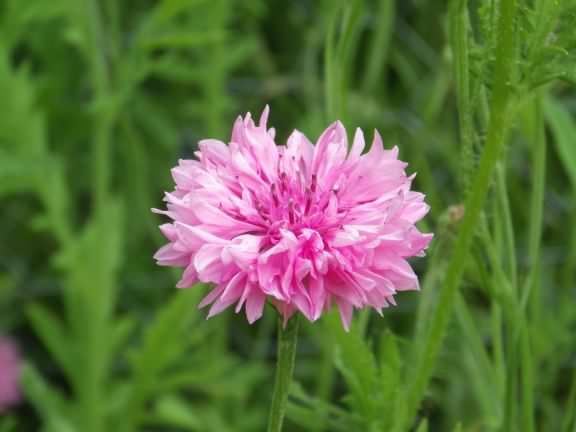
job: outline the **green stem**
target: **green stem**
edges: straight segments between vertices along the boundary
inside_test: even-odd
[[[90,79],[93,90],[93,106],[94,138],[92,146],[92,182],[94,206],[92,212],[97,227],[105,222],[105,212],[109,207],[110,181],[111,177],[110,160],[111,142],[114,123],[114,113],[109,103],[112,99],[112,86],[111,67],[108,57],[108,33],[100,0],[85,0],[77,4],[77,10],[84,23],[86,56],[90,70]],[[108,357],[103,349],[106,344],[106,338],[109,333],[110,319],[109,314],[113,307],[112,280],[109,284],[103,284],[96,303],[88,291],[76,289],[76,307],[68,312],[71,316],[79,316],[74,325],[77,348],[80,355],[78,378],[75,385],[78,395],[80,411],[79,420],[84,432],[100,432],[106,429],[106,414],[102,402],[105,392],[108,368]],[[81,288],[72,278],[69,284],[75,288]]]
[[[89,43],[88,52],[90,63],[90,71],[94,89],[95,121],[95,137],[93,147],[93,194],[95,202],[95,209],[98,217],[106,206],[109,190],[111,173],[110,172],[110,148],[114,114],[110,106],[105,105],[110,100],[112,89],[111,79],[107,62],[107,45],[105,37],[105,31],[100,2],[96,0],[85,0],[84,6],[87,36]]]
[[[324,85],[326,113],[327,120],[332,121],[332,119],[336,118],[338,112],[337,101],[335,97],[337,78],[337,68],[335,62],[335,36],[337,24],[339,8],[334,7],[329,11],[327,13],[328,17],[327,22],[327,28],[325,37],[324,62]]]
[[[417,355],[413,378],[408,389],[406,408],[398,419],[396,425],[396,430],[406,430],[406,425],[416,412],[431,377],[456,298],[457,291],[460,286],[472,241],[477,228],[495,167],[504,147],[506,131],[509,125],[508,109],[511,92],[510,82],[513,75],[512,71],[515,61],[514,36],[514,19],[516,11],[516,0],[501,0],[497,33],[498,40],[495,69],[494,86],[489,127],[486,142],[477,173],[473,180],[470,193],[466,200],[465,215],[460,228],[438,303],[438,308],[430,323],[430,329],[421,344]]]
[[[338,118],[345,122],[347,115],[347,80],[355,44],[358,38],[359,21],[361,17],[363,2],[359,0],[348,2],[334,2],[332,8],[327,11],[328,25],[325,40],[324,60],[325,72],[325,94],[327,119],[331,122]]]
[[[454,74],[457,87],[458,113],[460,131],[460,135],[462,142],[462,161],[460,165],[461,172],[459,177],[462,183],[462,187],[465,197],[469,191],[469,183],[474,166],[474,144],[473,117],[474,111],[471,106],[470,83],[469,42],[469,22],[467,4],[467,0],[454,0],[450,6],[449,16],[450,42],[454,59]]]
[[[297,314],[288,321],[284,327],[281,316],[279,319],[278,336],[278,354],[274,387],[268,426],[268,432],[281,432],[286,409],[290,385],[294,369],[299,321]]]
[[[572,380],[568,398],[566,402],[562,424],[561,432],[568,432],[576,430],[576,420],[575,422],[576,414],[576,371],[572,371]]]
[[[528,139],[533,139],[532,150],[532,173],[533,177],[531,194],[529,228],[529,246],[528,250],[530,270],[523,291],[522,305],[524,308],[526,303],[530,299],[532,291],[539,288],[539,283],[537,277],[540,268],[541,248],[543,224],[545,190],[546,178],[546,161],[547,145],[541,93],[536,94],[530,110],[530,116],[527,131],[527,135]],[[532,298],[537,301],[540,294],[536,293]]]
[[[368,49],[367,64],[365,71],[362,88],[364,94],[372,94],[377,90],[379,83],[382,88],[385,88],[386,78],[386,65],[388,58],[390,44],[394,30],[394,20],[396,12],[396,5],[394,0],[381,0],[378,5],[377,18],[376,22],[378,23],[376,27]]]

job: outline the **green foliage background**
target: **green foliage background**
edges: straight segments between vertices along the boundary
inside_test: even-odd
[[[151,256],[162,243],[151,207],[161,206],[162,191],[171,189],[170,169],[179,157],[192,157],[198,138],[211,137],[227,140],[234,117],[249,110],[257,115],[267,102],[281,139],[295,126],[314,138],[332,120],[341,119],[347,127],[379,128],[388,147],[397,144],[433,208],[423,227],[437,233],[427,258],[413,261],[422,279],[422,292],[401,294],[398,305],[381,318],[370,312],[357,313],[351,333],[345,333],[333,314],[302,330],[286,431],[576,431],[576,221],[576,2],[572,0],[292,0],[25,0],[1,0],[0,15],[0,329],[18,342],[26,362],[22,375],[24,401],[0,419],[0,431],[95,432],[154,431],[264,431],[273,375],[276,324],[272,307],[254,327],[229,311],[206,322],[195,306],[206,287],[174,290],[177,273],[154,266]]]

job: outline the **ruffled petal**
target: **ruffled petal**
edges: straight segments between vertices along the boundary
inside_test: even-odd
[[[237,313],[244,307],[247,320],[252,323],[261,317],[268,297],[285,322],[296,312],[313,322],[336,303],[344,328],[349,329],[354,309],[370,307],[381,313],[383,309],[395,304],[394,296],[400,291],[418,288],[418,278],[408,262],[409,258],[423,255],[432,238],[431,234],[419,232],[415,224],[430,211],[423,194],[411,190],[414,176],[406,173],[407,164],[398,159],[398,148],[386,149],[377,130],[367,152],[363,131],[356,129],[350,150],[345,128],[338,120],[325,130],[314,145],[298,130],[289,135],[286,146],[276,146],[274,129],[268,126],[270,110],[265,106],[257,125],[249,114],[235,120],[229,145],[210,139],[200,141],[196,160],[180,160],[172,172],[176,189],[165,195],[166,210],[152,210],[173,220],[159,227],[168,242],[153,255],[158,264],[185,268],[177,287],[189,287],[199,281],[215,285],[199,306],[210,305],[209,318],[234,305]]]

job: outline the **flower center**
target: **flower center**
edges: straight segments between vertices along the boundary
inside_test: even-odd
[[[311,229],[316,231],[320,234],[325,233],[338,225],[343,215],[338,210],[337,188],[327,191],[319,191],[317,176],[313,174],[308,182],[303,174],[289,177],[282,171],[277,180],[271,185],[269,194],[255,201],[255,206],[260,218],[260,223],[273,244],[281,238],[280,229],[290,230],[297,238],[304,229]]]

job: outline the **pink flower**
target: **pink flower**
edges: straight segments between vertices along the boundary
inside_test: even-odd
[[[335,122],[322,133],[315,146],[297,129],[288,138],[286,146],[276,146],[274,129],[267,129],[268,106],[256,127],[249,113],[235,122],[229,145],[213,139],[200,141],[196,160],[181,160],[172,172],[176,187],[172,193],[166,193],[167,210],[158,212],[166,215],[174,221],[159,227],[169,242],[154,255],[159,265],[185,267],[179,287],[189,287],[199,281],[214,284],[213,288],[200,304],[200,308],[211,304],[208,318],[235,304],[237,313],[244,307],[248,321],[252,323],[261,317],[266,299],[270,299],[286,320],[297,310],[312,322],[336,303],[344,326],[348,330],[354,309],[370,306],[380,313],[382,308],[395,303],[394,296],[398,291],[418,289],[418,280],[406,258],[422,255],[433,235],[421,233],[414,225],[430,210],[422,194],[410,190],[412,178],[405,174],[406,163],[397,159],[398,149],[385,150],[377,131],[369,151],[363,155],[365,143],[362,131],[358,128],[349,151],[345,129],[340,122]]]
[[[21,360],[17,349],[13,342],[6,338],[0,336],[0,413],[4,412],[10,407],[19,401],[21,397],[20,392],[19,380]]]

